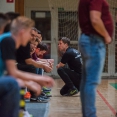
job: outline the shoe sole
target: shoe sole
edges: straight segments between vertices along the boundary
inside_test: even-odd
[[[65,94],[62,96],[73,96],[79,93],[77,92],[73,93],[75,94]]]

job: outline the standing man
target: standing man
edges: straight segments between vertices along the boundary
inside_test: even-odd
[[[57,71],[60,77],[61,77],[65,84],[61,90],[60,89],[60,94],[65,96],[69,96],[77,94],[80,89],[78,88],[80,87],[81,73],[82,70],[81,69],[82,64],[81,61],[81,56],[77,49],[71,48],[69,47],[70,43],[70,39],[66,37],[63,37],[59,39],[59,41],[58,48],[61,53],[63,53],[63,55],[61,61],[57,66]],[[66,63],[68,64],[69,68],[66,68],[64,67]]]
[[[103,70],[104,62],[105,60],[106,48],[105,44],[107,44],[111,43],[112,39],[113,28],[113,24],[111,16],[109,10],[109,6],[106,0],[80,0],[79,5],[78,13],[79,15],[79,22],[81,30],[81,36],[79,40],[79,45],[83,60],[83,70],[81,84],[81,90],[80,88],[81,93],[81,97],[82,109],[83,117],[97,117],[96,114],[96,109],[95,105],[96,99],[96,91],[97,87],[101,80],[101,74]]]

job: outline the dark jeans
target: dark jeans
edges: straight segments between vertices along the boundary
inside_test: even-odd
[[[22,71],[23,71],[36,74],[37,72],[37,68],[36,68],[32,65],[21,64],[17,64],[17,68]],[[31,95],[31,96],[35,96],[34,92],[30,91]]]
[[[19,101],[20,97],[19,90],[20,89],[17,82],[13,78],[9,76],[5,76],[5,77],[0,78],[0,117],[18,117],[19,109]]]
[[[57,71],[59,75],[64,82],[65,84],[60,91],[60,94],[63,95],[67,93],[69,89],[73,88],[75,86],[78,90],[79,92],[80,88],[81,74],[79,74],[76,72],[68,68],[62,67],[60,67],[60,69],[59,67]]]

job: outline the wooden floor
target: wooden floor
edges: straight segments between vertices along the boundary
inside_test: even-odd
[[[64,84],[62,80],[60,79],[56,79],[55,82],[56,82],[55,86],[52,90],[52,93],[53,97],[51,98],[50,107],[49,117],[82,117],[81,109],[80,94],[80,92],[78,95],[70,97],[62,97],[59,93],[60,89]],[[111,80],[103,79],[101,85],[99,85],[97,92],[96,107],[97,105],[97,116],[100,117],[117,117],[115,116],[117,109],[117,89],[116,89],[110,84],[113,83],[117,83],[117,80]]]

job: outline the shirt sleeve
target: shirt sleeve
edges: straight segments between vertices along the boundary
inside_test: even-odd
[[[90,1],[89,6],[89,10],[92,11],[90,10],[102,11],[103,0],[88,0]]]
[[[10,37],[6,37],[8,38],[3,39],[1,43],[1,47],[2,57],[4,61],[7,60],[16,60],[15,54],[16,50],[15,52],[16,48],[15,50],[15,44],[14,40]]]

